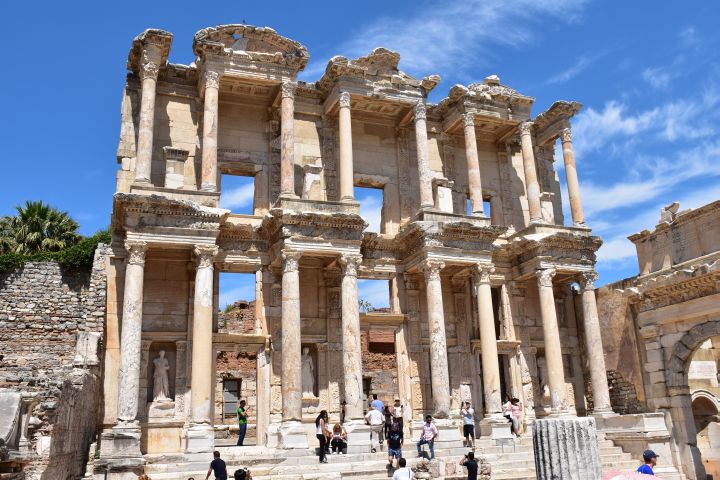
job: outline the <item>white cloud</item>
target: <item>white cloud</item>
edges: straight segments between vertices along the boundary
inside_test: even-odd
[[[581,73],[589,66],[597,60],[600,56],[593,56],[583,55],[571,66],[567,69],[554,75],[547,80],[545,84],[555,84],[567,82]]]
[[[219,204],[221,208],[233,210],[244,208],[252,205],[254,200],[254,185],[250,183],[237,187],[222,191]]]
[[[356,195],[357,200],[360,204],[360,215],[370,224],[366,230],[368,232],[372,232],[379,233],[381,229],[382,197],[382,190],[364,189],[360,195]]]
[[[670,81],[673,77],[670,73],[660,68],[656,67],[654,68],[646,68],[642,73],[642,78],[652,86],[653,88],[660,89],[666,88],[669,85]]]
[[[686,28],[679,33],[678,37],[681,43],[685,47],[691,47],[695,46],[699,43],[699,39],[697,37],[697,33],[695,28],[691,26],[691,27]]]
[[[367,301],[375,308],[389,307],[389,282],[386,280],[378,280],[358,279],[358,294],[360,299]]]

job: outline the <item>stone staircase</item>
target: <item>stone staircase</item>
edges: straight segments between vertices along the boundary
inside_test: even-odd
[[[376,453],[364,453],[340,455],[328,455],[328,464],[319,464],[317,456],[310,450],[297,452],[259,447],[248,446],[244,447],[218,447],[230,473],[241,467],[249,467],[255,480],[317,480],[343,480],[347,479],[368,480],[388,479],[392,477],[392,470],[387,469],[387,458],[384,450]],[[532,438],[528,434],[522,438],[499,441],[483,438],[476,440],[476,455],[484,456],[491,465],[493,480],[509,480],[536,479],[535,472]],[[204,480],[212,455],[198,455],[147,455],[145,472],[154,480]],[[599,432],[599,447],[604,470],[615,469],[633,471],[639,463]],[[457,465],[461,457],[469,451],[459,441],[457,447],[436,449],[436,457],[439,463],[438,468],[445,473],[445,480],[466,479],[462,468]],[[414,466],[419,460],[414,443],[409,442],[402,451],[410,466]]]

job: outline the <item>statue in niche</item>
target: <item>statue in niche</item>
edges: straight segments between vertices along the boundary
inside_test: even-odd
[[[550,396],[550,392],[548,382],[548,370],[546,360],[544,357],[538,357],[537,362],[540,383],[539,386],[543,398]]]
[[[303,397],[315,398],[314,390],[315,380],[314,363],[308,347],[304,347],[301,359],[302,369],[302,385]]]
[[[168,374],[170,367],[164,350],[159,350],[159,356],[153,360],[154,365],[153,386],[153,402],[165,402],[170,401],[169,394],[169,383]]]

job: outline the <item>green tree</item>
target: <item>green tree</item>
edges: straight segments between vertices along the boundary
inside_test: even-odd
[[[359,311],[362,313],[368,313],[374,311],[374,308],[370,302],[364,299],[359,299]]]
[[[60,211],[40,201],[26,201],[25,205],[16,207],[17,215],[5,217],[0,221],[0,251],[6,252],[10,251],[19,254],[30,254],[47,251],[58,251],[74,244],[82,237],[77,233],[78,225],[66,212]]]

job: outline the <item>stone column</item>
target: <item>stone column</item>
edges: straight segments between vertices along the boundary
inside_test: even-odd
[[[414,107],[416,141],[418,168],[420,187],[420,203],[421,209],[432,208],[434,205],[432,190],[432,174],[429,163],[428,143],[426,119],[426,106],[424,102],[420,101]]]
[[[540,307],[543,327],[545,350],[545,357],[548,373],[548,384],[550,391],[552,413],[567,413],[568,405],[560,337],[556,313],[552,280],[556,273],[554,268],[536,270],[538,283]]]
[[[137,149],[135,167],[135,183],[149,183],[151,179],[151,163],[153,150],[154,112],[156,96],[156,87],[158,74],[161,61],[161,46],[152,44],[144,45],[140,73],[142,86]]]
[[[583,311],[584,333],[592,386],[593,413],[602,414],[612,413],[612,409],[606,372],[601,330],[598,315],[596,302],[594,282],[597,278],[597,272],[584,272],[579,281],[581,291]]]
[[[358,255],[342,255],[339,260],[342,270],[342,336],[344,380],[344,398],[347,403],[345,414],[346,420],[361,420],[363,416],[362,361],[360,326],[357,281],[357,270],[363,258]]]
[[[572,143],[572,134],[570,126],[561,130],[560,137],[562,145],[563,158],[564,162],[570,207],[574,226],[585,226],[584,216],[581,202],[580,191]]]
[[[121,343],[118,415],[119,425],[128,427],[139,428],[137,424],[140,370],[143,298],[144,270],[145,257],[147,246],[145,242],[133,241],[128,241],[125,246],[128,252],[127,263],[125,274]]]
[[[351,116],[350,106],[351,104],[350,93],[346,92],[340,92],[338,101],[339,109],[339,151],[340,163],[339,167],[340,185],[339,197],[341,201],[352,201],[354,198],[353,162],[352,141]]]
[[[472,215],[485,216],[483,201],[482,192],[481,178],[474,121],[474,114],[470,113],[465,113],[463,117],[464,121],[465,153],[467,163],[468,175],[468,188],[470,196]]]
[[[289,197],[293,198],[296,197],[295,188],[294,165],[294,145],[295,141],[294,134],[294,93],[297,86],[296,82],[286,82],[281,85],[281,192],[281,196]]]
[[[206,191],[213,192],[217,191],[217,152],[218,130],[218,99],[220,75],[219,72],[212,70],[204,70],[204,103],[203,126],[202,149],[201,182],[201,190]]]
[[[282,285],[282,315],[281,319],[282,337],[282,351],[281,362],[283,379],[282,388],[282,416],[284,421],[302,421],[302,402],[301,341],[300,296],[299,271],[299,263],[301,252],[284,251],[282,255],[283,268]]]
[[[485,264],[477,264],[474,280],[477,296],[481,345],[483,389],[484,395],[485,417],[501,417],[502,411],[502,403],[500,387],[500,372],[497,348],[497,339],[494,318],[490,280],[490,276],[494,271],[494,266]]]
[[[440,272],[445,265],[442,261],[429,259],[424,262],[423,267],[426,283],[427,312],[429,325],[430,349],[431,384],[433,400],[434,416],[438,418],[447,418],[450,410],[450,402],[449,379],[446,334],[443,306]]]
[[[536,470],[536,479],[541,480],[594,480],[602,478],[602,466],[595,423],[595,418],[553,418],[536,420],[532,427]]]
[[[532,122],[524,122],[519,125],[521,140],[521,147],[527,194],[527,198],[530,218],[530,223],[538,223],[542,221],[542,216],[540,198],[540,188],[537,177],[537,173],[532,142]]]

